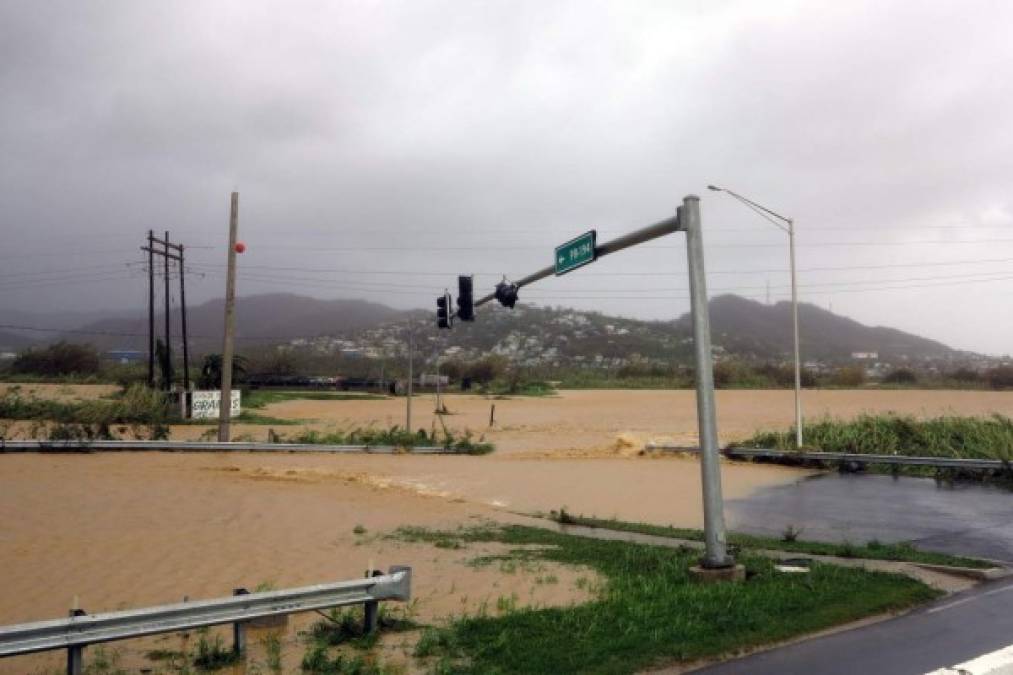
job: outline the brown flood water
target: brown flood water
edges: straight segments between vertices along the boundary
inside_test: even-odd
[[[0,455],[0,562],[5,573],[0,600],[0,624],[63,616],[76,599],[90,613],[221,595],[238,586],[254,587],[265,581],[284,587],[360,576],[366,568],[410,563],[415,569],[416,610],[424,620],[496,604],[497,597],[516,595],[521,604],[552,605],[580,600],[588,594],[578,578],[595,579],[592,572],[555,567],[509,573],[466,565],[481,549],[447,550],[393,541],[376,536],[404,524],[451,528],[491,518],[501,522],[526,521],[511,511],[544,511],[564,505],[576,512],[698,526],[700,518],[699,468],[695,460],[630,458],[602,459],[517,459],[506,456],[469,457],[242,455],[121,453],[85,455]],[[755,488],[794,479],[799,473],[782,468],[727,465],[723,475],[728,497],[744,496]],[[62,654],[0,660],[0,672],[27,672],[60,662]],[[154,639],[116,644],[136,661],[141,650],[167,645]],[[556,581],[547,585],[536,580],[550,574]],[[352,533],[357,524],[367,529],[366,536]]]
[[[654,440],[691,444],[696,440],[695,400],[691,391],[570,391],[557,397],[489,400],[473,396],[448,396],[445,423],[455,431],[472,430],[497,444],[497,453],[485,457],[363,456],[125,453],[84,455],[0,455],[0,624],[63,616],[75,600],[91,612],[226,595],[235,587],[270,582],[278,588],[360,576],[367,567],[409,563],[415,570],[415,611],[424,620],[496,604],[497,598],[516,595],[521,604],[559,604],[584,599],[591,571],[557,568],[510,572],[466,564],[483,551],[473,548],[455,550],[395,541],[378,536],[403,524],[453,528],[490,518],[500,521],[526,521],[518,513],[544,512],[564,506],[576,513],[685,526],[701,525],[699,466],[695,459],[636,456],[644,443]],[[1013,394],[988,392],[828,391],[804,393],[807,416],[850,416],[866,410],[892,410],[922,415],[1012,413]],[[403,421],[404,399],[378,401],[288,401],[269,406],[263,414],[303,420],[306,428],[328,429],[397,424]],[[783,428],[792,422],[792,392],[723,391],[718,393],[719,429],[725,443],[763,428]],[[723,463],[724,497],[743,498],[758,489],[798,480],[805,472],[780,467]],[[0,673],[23,673],[62,663],[63,654],[0,660]],[[438,425],[431,395],[414,401],[416,427]],[[175,645],[154,639],[119,644],[135,662],[140,647]],[[71,391],[55,389],[39,395],[86,397],[106,392],[79,387]],[[264,439],[268,427],[242,424],[235,433]],[[174,428],[175,438],[199,436],[203,427]],[[496,404],[496,425],[488,427],[489,408]],[[357,524],[368,530],[364,536],[352,533]],[[299,652],[290,633],[288,651]],[[536,581],[549,575],[558,581],[549,584]],[[285,434],[300,427],[276,427]]]
[[[694,391],[571,390],[546,398],[520,397],[496,400],[475,396],[450,395],[443,398],[452,415],[434,416],[435,398],[432,394],[416,397],[413,407],[413,427],[440,430],[440,420],[456,433],[468,430],[495,443],[498,453],[529,452],[559,454],[611,454],[619,436],[638,448],[648,441],[667,441],[682,444],[696,444],[696,404]],[[803,392],[804,415],[810,420],[828,416],[849,418],[864,412],[895,412],[925,417],[946,414],[983,415],[994,413],[1013,415],[1013,392],[892,390],[820,390]],[[716,392],[720,440],[725,443],[748,437],[758,430],[785,429],[794,423],[793,392],[788,390],[724,390]],[[305,421],[306,427],[317,429],[404,425],[405,403],[404,398],[375,401],[288,401],[269,405],[262,413],[272,416]],[[236,431],[257,440],[266,438],[267,428],[247,425]],[[173,431],[195,438],[203,429],[191,427]],[[495,425],[489,426],[490,408],[495,404]],[[298,428],[278,427],[275,431],[291,434]]]

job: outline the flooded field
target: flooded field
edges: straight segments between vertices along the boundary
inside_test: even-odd
[[[559,456],[633,454],[649,441],[665,441],[688,445],[696,443],[696,416],[695,393],[690,390],[567,390],[553,396],[499,398],[454,394],[442,397],[450,415],[435,415],[435,395],[425,394],[413,398],[413,428],[441,429],[441,422],[456,433],[469,431],[496,444],[498,452]],[[806,420],[829,416],[848,418],[864,412],[897,412],[919,416],[1013,414],[1013,392],[991,391],[893,390],[804,390],[803,407]],[[291,436],[305,429],[325,430],[372,426],[388,427],[405,424],[405,398],[389,398],[378,400],[293,400],[274,403],[254,412],[299,423],[274,427],[275,432]],[[784,429],[794,423],[794,393],[789,390],[721,390],[716,393],[721,443],[736,441],[759,430]],[[22,385],[22,394],[62,399],[102,397],[117,391],[113,385]],[[266,440],[269,425],[235,424],[233,437]],[[207,433],[211,426],[191,425],[173,427],[173,438],[193,439]],[[13,427],[12,439],[28,428],[27,424]],[[13,385],[0,384],[0,394]]]
[[[74,603],[91,612],[226,595],[235,587],[269,583],[279,588],[361,576],[366,569],[406,563],[415,568],[415,610],[422,621],[470,610],[516,594],[522,604],[553,605],[586,598],[588,572],[574,569],[522,570],[508,574],[467,564],[480,552],[411,544],[382,536],[405,524],[449,528],[486,521],[530,521],[525,515],[564,507],[575,513],[683,526],[701,526],[700,467],[694,458],[641,456],[639,451],[647,441],[696,442],[695,398],[689,391],[574,391],[547,398],[486,399],[478,396],[447,396],[444,422],[455,431],[469,430],[495,443],[498,451],[488,456],[412,456],[116,453],[85,455],[0,455],[0,565],[6,575],[0,591],[0,624],[63,616]],[[987,392],[827,391],[806,393],[806,414],[848,416],[869,410],[891,410],[923,415],[1013,413],[1013,395]],[[286,401],[269,405],[259,413],[301,421],[301,425],[274,428],[285,435],[302,428],[330,429],[403,423],[404,398],[373,401]],[[719,391],[720,436],[726,442],[764,428],[788,426],[793,414],[791,391]],[[735,502],[797,482],[811,473],[782,467],[724,463],[724,497]],[[0,661],[1,673],[29,672],[61,663],[62,653]],[[50,386],[33,389],[41,396],[72,398],[107,395],[112,389]],[[416,427],[439,425],[432,395],[417,398],[412,409]],[[266,438],[267,425],[237,425],[236,434]],[[176,438],[199,436],[207,427],[182,425],[173,429]],[[536,582],[548,574],[558,581],[550,584]],[[490,407],[495,405],[495,423],[489,427]]]

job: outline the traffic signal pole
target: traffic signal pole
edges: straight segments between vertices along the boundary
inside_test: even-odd
[[[685,198],[680,211],[681,228],[686,232],[688,266],[696,368],[698,423],[704,515],[705,555],[702,565],[706,568],[725,568],[734,565],[727,552],[718,445],[708,301],[706,287],[703,246],[698,197],[692,195]]]
[[[701,561],[702,575],[718,579],[739,579],[745,574],[740,565],[736,566],[727,549],[721,485],[708,303],[706,286],[699,200],[694,194],[685,197],[675,216],[594,247],[595,259],[635,246],[678,231],[687,233],[687,252],[695,349],[697,402],[705,535],[705,555]],[[557,273],[556,265],[551,265],[512,283],[511,301],[516,300],[516,290]],[[475,308],[501,298],[494,292],[475,300]]]

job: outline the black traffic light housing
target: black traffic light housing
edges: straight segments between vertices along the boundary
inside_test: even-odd
[[[449,293],[445,292],[443,296],[437,298],[437,326],[441,329],[446,328],[448,329],[452,327],[452,318],[450,314],[451,301],[451,297]]]
[[[473,277],[462,275],[458,277],[459,289],[457,304],[458,308],[457,313],[457,317],[463,321],[474,321]]]
[[[517,285],[505,280],[496,285],[495,292],[495,297],[503,306],[513,309],[517,301],[519,289]]]

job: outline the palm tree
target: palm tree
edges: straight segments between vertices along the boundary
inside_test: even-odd
[[[213,353],[205,356],[201,369],[201,373],[198,383],[198,387],[202,389],[220,389],[222,381],[222,355]],[[245,366],[246,362],[245,358],[239,355],[234,355],[232,363],[233,381],[236,382],[242,379],[246,372]]]

